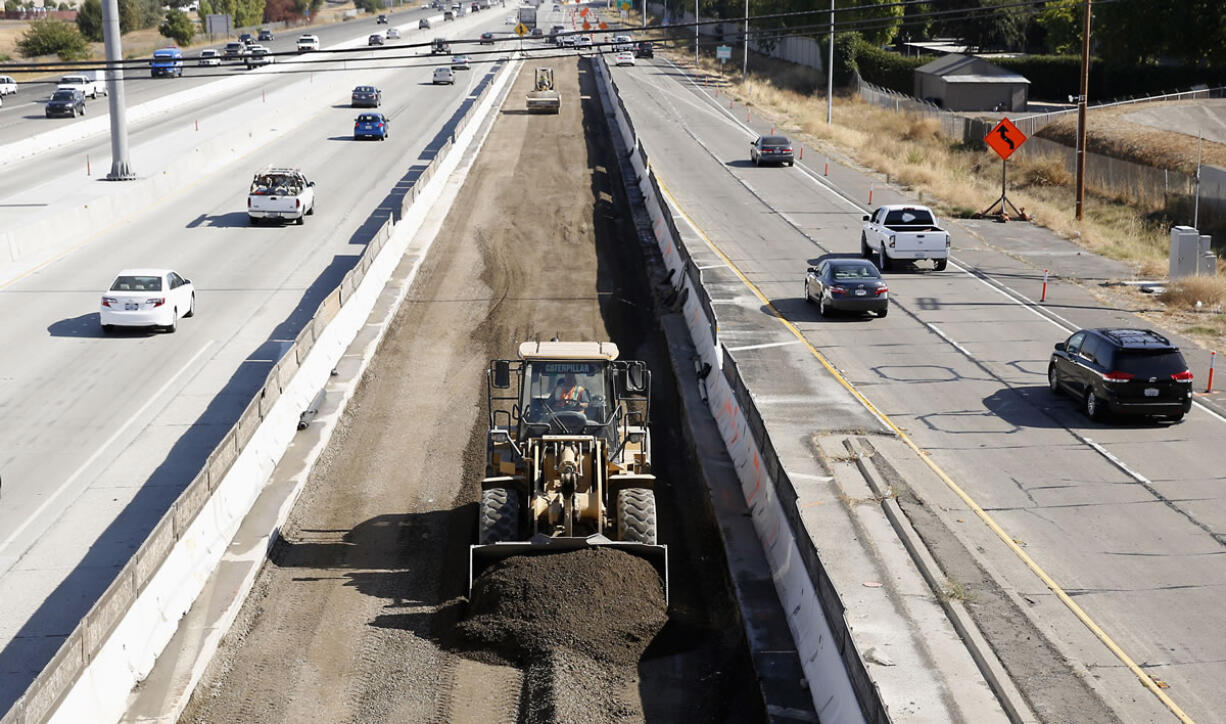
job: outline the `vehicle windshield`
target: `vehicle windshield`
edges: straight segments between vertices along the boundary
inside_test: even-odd
[[[52,94],[51,100],[56,101],[69,101],[74,99],[74,92],[71,90],[57,90]]]
[[[762,138],[762,146],[787,146],[791,144],[787,137],[777,136],[766,136]]]
[[[277,195],[296,194],[301,191],[301,185],[298,177],[285,174],[261,174],[254,179],[249,193],[259,195]]]
[[[833,278],[837,280],[874,279],[881,278],[875,267],[870,264],[864,263],[852,263],[850,264],[842,264],[832,265],[831,269]]]
[[[1115,360],[1114,369],[1141,377],[1165,377],[1183,372],[1188,369],[1186,362],[1178,350],[1146,350],[1118,349],[1115,354]]]
[[[523,392],[524,421],[530,423],[545,423],[550,421],[556,413],[575,412],[583,414],[588,424],[599,424],[605,422],[611,411],[607,408],[610,397],[603,362],[567,361],[541,361],[529,363]]]
[[[127,291],[150,292],[162,291],[163,282],[161,276],[131,275],[122,275],[117,277],[110,288],[110,291]]]
[[[885,225],[890,226],[894,225],[915,226],[934,226],[935,222],[930,212],[926,209],[904,208],[889,211],[885,221]]]
[[[353,93],[371,93],[375,92],[375,88],[368,86],[359,86],[354,89]]]
[[[81,84],[87,82],[86,78],[82,76],[65,76],[61,78],[60,83],[68,85],[77,84]]]
[[[382,120],[379,116],[371,114],[363,114],[358,117],[357,121],[361,123],[376,123]]]

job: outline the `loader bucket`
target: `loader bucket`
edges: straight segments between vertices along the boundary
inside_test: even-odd
[[[547,555],[601,547],[617,549],[644,559],[651,563],[661,577],[666,603],[669,599],[668,550],[667,545],[652,545],[611,540],[603,535],[597,534],[587,537],[566,538],[538,535],[528,541],[501,542],[485,545],[470,545],[469,578],[468,594],[471,599],[473,580],[495,563],[513,556],[528,555]]]

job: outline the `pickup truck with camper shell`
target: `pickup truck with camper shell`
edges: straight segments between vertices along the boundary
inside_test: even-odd
[[[95,98],[99,95],[107,95],[106,83],[101,71],[90,70],[62,76],[58,82],[56,89],[80,90],[85,97]]]
[[[881,206],[870,215],[864,215],[860,247],[862,256],[874,260],[881,271],[890,270],[896,262],[909,262],[930,259],[934,262],[934,269],[939,272],[946,268],[951,246],[949,233],[937,225],[936,217],[928,207],[914,205],[897,204]]]
[[[247,203],[249,220],[252,226],[265,222],[291,221],[300,225],[304,223],[304,217],[315,213],[315,181],[309,181],[299,169],[289,168],[269,167],[256,172],[252,180]]]

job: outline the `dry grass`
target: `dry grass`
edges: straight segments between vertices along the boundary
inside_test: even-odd
[[[1196,173],[1197,149],[1196,137],[1131,122],[1123,117],[1127,114],[1158,107],[1168,112],[1185,103],[1171,101],[1134,104],[1089,111],[1087,118],[1087,150],[1159,168],[1169,169],[1190,175]],[[1070,146],[1075,146],[1077,120],[1075,114],[1069,114],[1045,126],[1036,135]],[[1203,163],[1226,167],[1226,144],[1205,140],[1203,144]]]
[[[1226,279],[1219,277],[1185,277],[1170,283],[1159,297],[1167,305],[1174,308],[1192,311],[1221,312],[1226,299]]]

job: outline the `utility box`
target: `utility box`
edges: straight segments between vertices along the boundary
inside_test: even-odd
[[[1203,276],[1216,276],[1217,268],[1217,256],[1212,247],[1212,235],[1200,235],[1198,248],[1199,250],[1197,274]]]
[[[1173,226],[1170,233],[1169,277],[1172,281],[1183,277],[1196,275],[1201,265],[1201,237],[1196,228],[1185,226]]]

